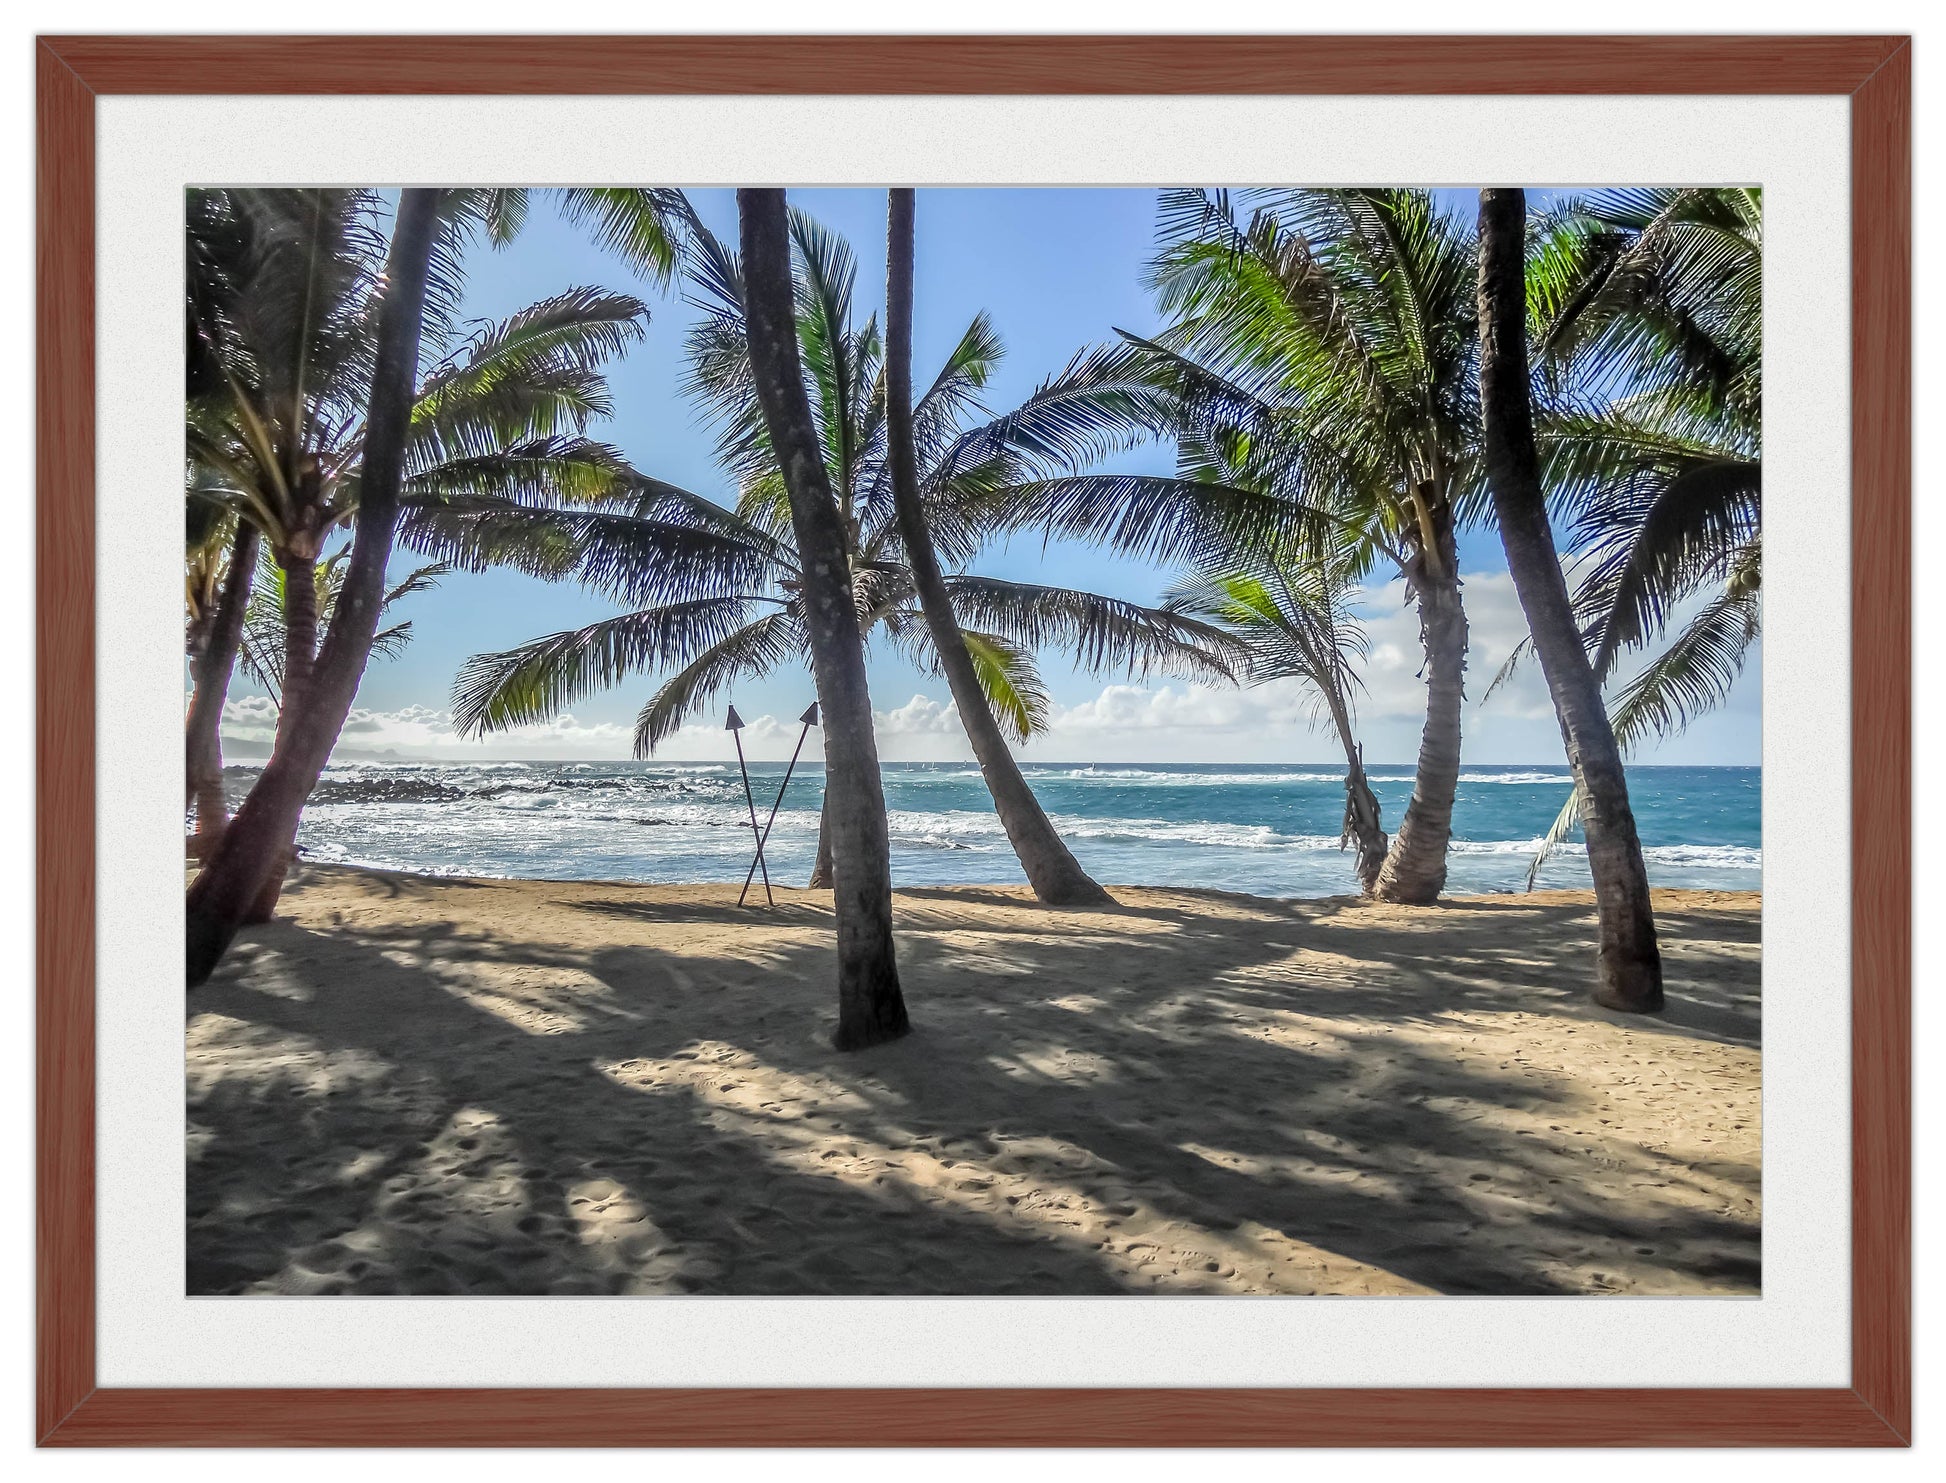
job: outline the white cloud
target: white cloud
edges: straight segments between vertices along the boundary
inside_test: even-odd
[[[267,749],[274,737],[278,713],[277,707],[265,694],[226,698],[221,724],[222,738],[226,751]]]
[[[956,737],[963,735],[956,703],[943,703],[916,693],[908,702],[892,711],[874,711],[874,728],[878,738],[947,736]]]
[[[1068,761],[1324,761],[1338,754],[1338,741],[1320,715],[1313,693],[1298,681],[1281,681],[1246,690],[1195,684],[1158,685],[1110,684],[1089,700],[1057,709],[1048,732],[1026,749],[1037,758]],[[1464,734],[1467,759],[1481,763],[1551,762],[1562,757],[1555,711],[1538,663],[1529,657],[1488,696],[1496,675],[1528,630],[1510,575],[1500,571],[1469,576],[1463,585],[1469,637]],[[1356,732],[1372,764],[1406,764],[1416,756],[1426,697],[1417,609],[1406,604],[1403,581],[1396,579],[1367,588],[1357,604],[1370,642],[1370,657],[1358,668],[1362,686],[1356,698]],[[1755,761],[1754,719],[1760,703],[1760,655],[1755,657],[1726,714],[1710,717],[1680,739],[1649,750],[1640,760]],[[1672,627],[1688,617],[1688,608],[1671,615]]]
[[[1057,710],[1047,735],[1031,744],[1037,756],[1067,760],[1144,760],[1170,757],[1205,760],[1322,760],[1337,755],[1339,742],[1321,715],[1314,691],[1297,680],[1282,680],[1245,690],[1203,684],[1107,685],[1095,698]],[[1402,579],[1367,588],[1357,603],[1370,643],[1370,657],[1359,667],[1362,688],[1355,698],[1358,733],[1373,761],[1410,761],[1423,720],[1426,691],[1417,610],[1407,605]],[[1525,665],[1482,706],[1487,686],[1527,628],[1509,577],[1503,572],[1470,578],[1464,586],[1469,628],[1467,729],[1472,734],[1499,729],[1501,723],[1553,719],[1551,703],[1536,666]],[[1540,739],[1559,747],[1551,730]]]
[[[802,730],[801,723],[795,719],[783,719],[766,714],[747,721],[743,729],[743,739],[746,749],[753,755],[773,742],[794,743]],[[671,750],[680,744],[685,746],[701,744],[703,738],[711,734],[707,726],[691,726],[657,751],[660,757],[666,750],[671,757],[688,754]],[[734,744],[719,736],[714,750],[707,751],[707,757],[726,756],[733,754]]]
[[[1091,697],[1054,707],[1048,731],[1022,750],[1049,761],[1330,761],[1340,749],[1307,686],[1289,679],[1246,690],[1198,683],[1109,683]],[[1494,676],[1527,631],[1510,576],[1504,571],[1470,576],[1464,590],[1469,629],[1465,742],[1468,759],[1479,763],[1557,761],[1562,743],[1539,664],[1529,659],[1488,698]],[[574,760],[625,759],[632,755],[632,727],[615,723],[584,723],[571,714],[472,743],[454,735],[449,711],[414,705],[391,711],[353,710],[335,755],[435,760],[503,757]],[[1410,763],[1416,753],[1426,703],[1417,611],[1405,603],[1403,583],[1398,579],[1366,589],[1357,604],[1371,644],[1356,702],[1358,735],[1372,764]],[[873,712],[880,753],[885,761],[967,761],[972,754],[951,701],[915,694],[898,706]],[[1755,725],[1760,693],[1760,658],[1755,658],[1727,716],[1715,718],[1643,760],[1755,760]],[[222,722],[226,751],[239,758],[264,756],[274,738],[277,708],[262,694],[231,697]],[[798,717],[748,716],[742,746],[752,761],[789,758],[802,732]],[[735,756],[731,740],[714,723],[684,727],[657,751],[669,760],[725,760]],[[821,758],[821,740],[814,734],[804,748],[808,760]]]
[[[629,756],[633,729],[612,723],[585,724],[569,713],[548,723],[500,733],[486,743],[461,739],[453,730],[451,712],[412,704],[393,712],[354,708],[348,716],[333,756],[348,758],[393,756],[419,760],[469,760],[493,756],[518,756],[570,760],[593,760]],[[227,699],[222,726],[225,753],[239,757],[264,756],[275,736],[278,707],[265,695],[245,695]]]

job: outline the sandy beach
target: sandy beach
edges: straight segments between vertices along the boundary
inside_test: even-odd
[[[829,894],[779,889],[775,911],[737,909],[735,887],[433,879],[308,865],[296,872],[276,923],[246,930],[213,980],[187,997],[189,1292],[275,1294],[1210,1294],[1755,1294],[1759,1288],[1759,903],[1750,892],[1656,892],[1670,1009],[1653,1020],[1610,1014],[1587,1001],[1595,915],[1585,892],[1455,898],[1429,909],[1112,886],[1116,910],[1045,911],[1020,887],[909,889],[895,895],[900,963],[915,1032],[900,1043],[841,1056],[826,1041],[835,1016]]]

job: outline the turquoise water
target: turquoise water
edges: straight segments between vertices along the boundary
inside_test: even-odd
[[[372,763],[334,764],[307,809],[298,841],[309,858],[425,873],[660,882],[742,880],[752,855],[749,815],[736,763]],[[1342,770],[1320,765],[1036,764],[1025,768],[1034,791],[1084,866],[1102,882],[1207,887],[1280,897],[1336,895],[1356,889],[1349,855],[1337,848],[1344,793]],[[1631,794],[1653,885],[1758,890],[1761,885],[1761,771],[1756,767],[1643,767],[1630,769]],[[970,764],[889,764],[883,769],[896,885],[1008,882],[1023,880],[976,770]],[[1569,774],[1558,765],[1464,768],[1457,798],[1450,892],[1521,890],[1534,846],[1568,796]],[[800,764],[765,850],[774,880],[801,886],[815,853],[822,768]],[[1372,774],[1388,833],[1396,828],[1412,787],[1408,767],[1377,767]],[[1579,887],[1588,881],[1584,852],[1576,842],[1559,851],[1542,873],[1541,886]],[[783,764],[750,767],[761,822],[782,778]],[[227,776],[236,797],[254,781],[256,768],[232,767]]]

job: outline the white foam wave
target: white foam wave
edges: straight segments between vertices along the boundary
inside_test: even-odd
[[[1643,852],[1646,862],[1667,865],[1692,865],[1716,868],[1762,869],[1762,851],[1760,847],[1683,844],[1645,847]],[[1456,855],[1532,856],[1541,848],[1542,839],[1535,837],[1523,840],[1476,841],[1454,840],[1449,845],[1450,852]],[[1570,858],[1585,858],[1586,846],[1579,842],[1567,841],[1556,845],[1551,853]]]
[[[890,837],[890,842],[894,847],[905,848],[916,847],[951,851],[970,851],[991,847],[983,845],[976,845],[944,835],[932,834],[909,834],[895,831]]]
[[[1196,773],[1134,769],[1028,769],[1028,777],[1052,780],[1094,780],[1128,784],[1171,787],[1245,785],[1273,785],[1289,783],[1342,783],[1344,774],[1340,772],[1302,771],[1268,771],[1244,773]]]
[[[1572,786],[1572,776],[1565,773],[1534,771],[1506,772],[1508,773],[1464,772],[1458,775],[1458,782],[1466,784],[1549,785]],[[1411,784],[1416,780],[1412,772],[1387,771],[1367,773],[1369,780],[1376,784]]]
[[[1337,836],[1285,835],[1264,826],[1201,821],[1172,821],[1144,818],[1096,818],[1071,815],[1050,815],[1051,822],[1064,837],[1102,842],[1152,842],[1250,849],[1290,849],[1337,848]],[[1004,828],[994,813],[967,811],[937,812],[893,811],[888,819],[895,836],[936,837],[964,841],[1004,838]]]
[[[1685,844],[1644,848],[1645,859],[1653,863],[1702,865],[1724,868],[1762,869],[1762,848],[1721,845],[1714,846]]]

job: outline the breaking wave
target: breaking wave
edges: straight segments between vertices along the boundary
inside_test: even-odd
[[[736,763],[402,763],[355,760],[334,763],[321,779],[301,826],[300,843],[311,858],[433,874],[658,881],[741,881],[752,855],[751,808],[764,823],[783,777],[782,763],[751,763],[749,800]],[[1326,761],[1288,765],[1029,764],[1025,770],[1044,809],[1087,870],[1104,882],[1213,887],[1277,896],[1332,896],[1356,887],[1339,838],[1344,806],[1343,772]],[[1657,767],[1630,771],[1631,793],[1653,884],[1751,890],[1761,886],[1761,777],[1756,769]],[[1020,871],[979,772],[968,764],[886,765],[884,779],[895,884],[1018,882]],[[1571,785],[1565,768],[1538,766],[1464,771],[1456,805],[1448,889],[1456,893],[1520,889],[1539,841]],[[765,846],[774,879],[797,884],[807,877],[819,838],[822,767],[800,762]],[[1387,832],[1396,832],[1412,772],[1397,765],[1374,767]],[[1586,884],[1585,848],[1575,839],[1560,846],[1544,878],[1555,885]],[[262,769],[247,762],[225,769],[233,804],[239,803]]]

